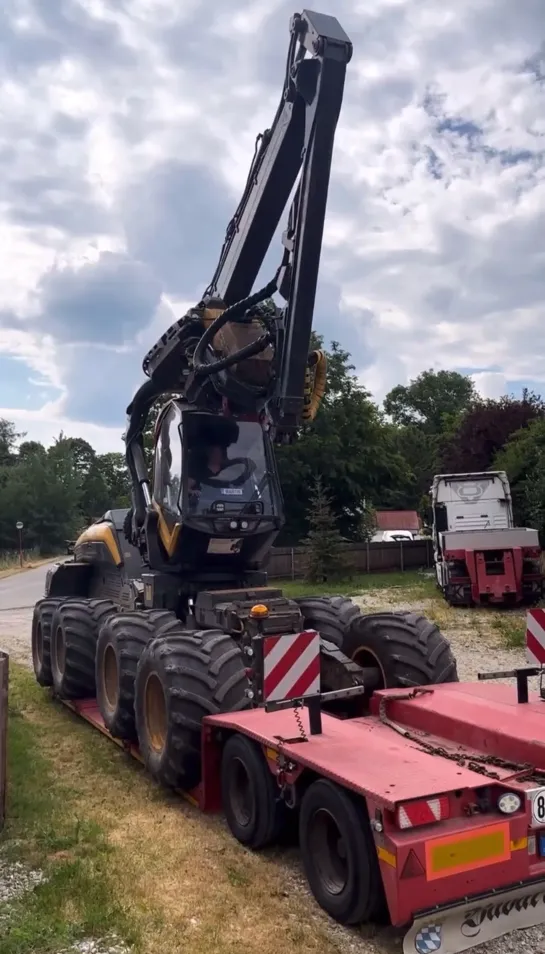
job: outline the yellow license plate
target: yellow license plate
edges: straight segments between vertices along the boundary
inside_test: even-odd
[[[511,855],[509,823],[500,823],[475,830],[470,833],[431,839],[426,842],[426,876],[429,881],[469,871],[495,863],[508,861]]]

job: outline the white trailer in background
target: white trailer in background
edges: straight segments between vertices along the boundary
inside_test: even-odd
[[[541,571],[541,552],[537,530],[514,527],[511,493],[507,475],[502,471],[435,475],[431,490],[433,514],[433,543],[437,581],[447,601],[452,605],[468,606],[486,603],[508,605],[537,602],[543,594],[543,575]]]

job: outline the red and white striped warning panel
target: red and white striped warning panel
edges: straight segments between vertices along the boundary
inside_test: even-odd
[[[526,623],[526,650],[527,660],[535,665],[545,665],[545,610],[540,608],[535,608],[527,612]]]
[[[450,814],[450,806],[448,796],[440,796],[440,797],[429,799],[421,799],[405,803],[397,807],[397,824],[399,828],[406,829],[434,823],[449,818]]]
[[[264,686],[263,690],[264,702],[276,702],[299,698],[320,693],[320,636],[315,630],[307,630],[299,633],[265,637],[263,646],[264,662]]]

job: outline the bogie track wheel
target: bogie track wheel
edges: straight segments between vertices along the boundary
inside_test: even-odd
[[[286,813],[285,803],[279,799],[279,788],[268,766],[262,751],[256,743],[242,735],[235,734],[227,741],[222,754],[221,777],[222,800],[224,813],[231,832],[238,841],[253,849],[260,849],[274,842],[282,829],[285,821]]]
[[[433,622],[423,616],[409,612],[386,612],[361,616],[353,621],[346,635],[343,652],[362,667],[379,667],[382,687],[391,688],[407,688],[458,681],[457,666],[448,641]]]
[[[135,683],[138,661],[147,644],[160,634],[165,635],[172,630],[179,631],[180,623],[176,616],[168,610],[151,610],[121,613],[108,617],[101,627],[97,641],[95,670],[96,696],[100,712],[107,728],[113,736],[128,742],[135,742],[137,738],[134,709]]]
[[[51,671],[54,690],[63,699],[73,699],[91,697],[95,695],[95,654],[99,629],[107,617],[116,613],[116,605],[108,600],[93,600],[69,599],[60,603],[55,610],[51,624]]]
[[[349,925],[382,918],[385,908],[384,893],[365,802],[328,780],[321,779],[312,783],[303,796],[299,821],[299,842],[304,870],[311,890],[319,905],[332,917],[340,923]]]
[[[333,597],[308,597],[295,599],[302,613],[305,627],[316,630],[324,640],[330,643],[334,643],[337,647],[342,648],[347,630],[355,619],[361,615],[361,610],[351,599],[340,596]]]
[[[135,716],[140,752],[148,770],[166,787],[193,789],[201,780],[201,724],[204,716],[248,708],[249,702],[246,692],[248,685],[243,659],[239,646],[229,635],[217,630],[185,632],[180,625],[179,633],[156,637],[143,651],[138,664],[135,687]]]
[[[320,633],[321,671],[321,680],[322,688],[324,692],[353,687],[362,683],[362,675],[360,667],[346,655],[343,647],[350,627],[362,614],[360,609],[351,599],[341,596],[300,598],[296,600],[302,613],[304,626]],[[354,717],[364,714],[367,708],[367,697],[362,696],[351,699],[331,702],[325,706],[325,710]]]
[[[41,686],[48,687],[53,686],[53,679],[51,669],[51,626],[54,613],[61,602],[61,598],[46,598],[36,602],[33,613],[31,635],[31,645],[33,665],[36,680]]]

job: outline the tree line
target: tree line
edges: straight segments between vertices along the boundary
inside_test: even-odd
[[[457,372],[426,370],[408,384],[392,388],[380,408],[357,378],[349,353],[333,341],[328,351],[328,384],[323,403],[313,424],[303,427],[298,442],[277,449],[287,522],[277,543],[293,545],[307,538],[310,529],[308,498],[317,476],[335,514],[337,526],[344,539],[357,540],[368,537],[374,509],[412,509],[424,515],[429,505],[428,491],[434,474],[505,469],[510,478],[517,524],[537,527],[545,538],[545,406],[541,396],[525,390],[520,398],[507,395],[497,400],[481,398],[470,377]],[[25,546],[49,553],[59,548],[79,530],[110,508],[130,506],[130,490],[122,452],[98,454],[86,440],[60,435],[50,447],[26,439],[9,420],[0,420],[0,550],[13,549],[18,545],[17,520],[23,521]],[[150,448],[157,407],[149,422],[145,440]],[[316,335],[314,345],[323,348],[323,341]]]

